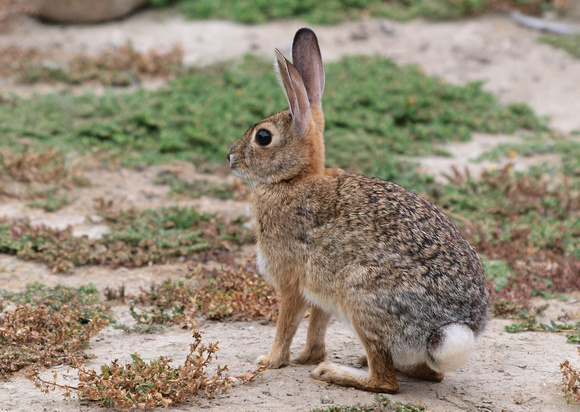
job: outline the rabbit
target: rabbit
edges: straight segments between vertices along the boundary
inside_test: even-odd
[[[450,220],[440,210],[418,195],[394,183],[336,169],[324,169],[324,118],[321,101],[325,80],[324,70],[317,38],[312,30],[302,27],[294,37],[291,63],[276,49],[276,67],[290,108],[254,124],[228,151],[227,158],[233,175],[251,182],[254,190],[253,208],[257,221],[257,270],[271,282],[282,298],[275,338],[271,351],[257,360],[271,369],[290,364],[290,345],[306,308],[311,307],[305,346],[293,361],[300,364],[319,364],[311,374],[313,378],[343,386],[374,392],[396,393],[400,389],[395,370],[415,378],[441,382],[445,373],[458,368],[466,362],[478,336],[484,331],[488,314],[488,296],[482,264],[477,254]],[[345,319],[358,336],[366,351],[369,371],[326,362],[325,334],[332,315]]]

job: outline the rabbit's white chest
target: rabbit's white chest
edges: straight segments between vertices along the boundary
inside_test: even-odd
[[[266,267],[266,262],[262,253],[259,246],[257,246],[257,262],[256,260],[258,272],[261,276],[266,277],[268,277]]]
[[[331,313],[342,319],[346,320],[349,325],[350,321],[346,315],[340,311],[335,302],[331,298],[324,296],[316,294],[305,288],[302,290],[302,294],[307,301],[311,304],[320,308],[329,313]]]

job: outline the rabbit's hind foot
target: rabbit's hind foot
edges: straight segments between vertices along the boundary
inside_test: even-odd
[[[372,372],[368,374],[361,370],[346,366],[330,362],[322,362],[310,375],[316,379],[342,386],[351,387],[371,392],[384,393],[397,393],[400,388],[393,370],[393,374],[389,377],[383,375],[382,379],[377,376],[373,376]]]
[[[441,382],[445,376],[444,373],[440,373],[433,370],[427,364],[423,363],[421,364],[415,365],[409,368],[401,369],[400,372],[407,376],[412,378],[435,382]]]

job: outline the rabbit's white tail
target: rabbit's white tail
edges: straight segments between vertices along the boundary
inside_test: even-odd
[[[434,332],[429,340],[428,347],[429,356],[427,362],[430,368],[437,372],[443,373],[457,369],[466,363],[475,344],[475,339],[473,331],[467,325],[454,323],[447,325]]]

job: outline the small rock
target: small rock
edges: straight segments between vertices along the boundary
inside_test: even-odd
[[[365,26],[360,25],[357,29],[352,32],[350,36],[352,40],[365,40],[369,38],[368,33],[365,27]]]
[[[325,395],[321,397],[321,403],[324,404],[332,404],[334,403],[333,399],[328,396],[329,395]]]
[[[381,31],[390,36],[394,35],[396,30],[393,24],[390,20],[384,18],[380,20],[379,25]]]

